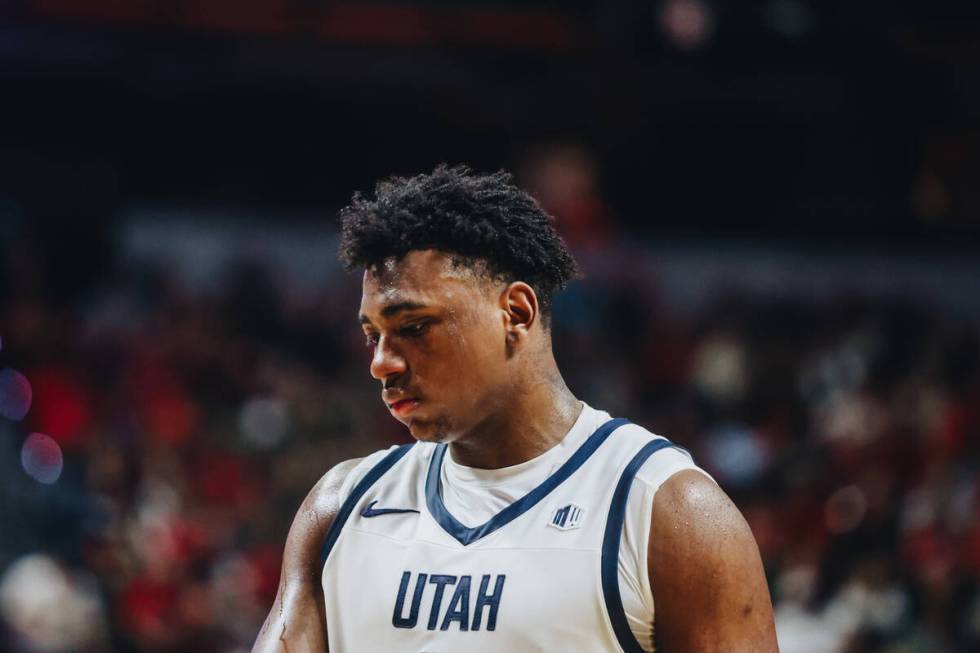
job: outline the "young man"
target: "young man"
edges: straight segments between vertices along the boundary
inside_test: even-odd
[[[587,406],[566,387],[553,357],[549,325],[551,297],[576,274],[576,265],[545,213],[503,173],[481,175],[464,168],[438,167],[432,174],[380,182],[371,199],[358,195],[343,213],[342,258],[349,269],[364,269],[360,321],[373,355],[369,373],[381,383],[381,398],[393,416],[407,426],[417,442],[337,465],[318,482],[299,509],[287,540],[278,595],[253,651],[409,652],[464,653],[541,651],[707,653],[768,653],[777,650],[770,599],[757,547],[744,518],[717,485],[695,466],[687,453],[639,426]]]

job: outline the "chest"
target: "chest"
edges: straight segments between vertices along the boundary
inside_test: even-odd
[[[463,527],[431,494],[440,490],[434,482],[427,485],[421,464],[414,470],[410,460],[403,473],[382,478],[355,504],[322,572],[331,650],[452,651],[616,650],[604,608],[600,572],[603,537],[609,501],[609,485],[596,470],[583,470],[551,488],[546,495],[518,500],[476,528]],[[569,649],[569,641],[581,645],[581,649]]]
[[[521,516],[526,523],[511,524],[481,541],[465,546],[453,541],[421,506],[419,513],[386,514],[352,521],[325,568],[323,580],[331,642],[339,650],[495,651],[508,650],[555,650],[575,641],[592,646],[581,650],[610,650],[599,575],[601,553],[598,540],[579,526],[563,530],[551,524],[554,518],[567,524],[574,509],[586,513],[586,507],[535,510]],[[543,531],[536,538],[528,535],[538,524]]]
[[[618,482],[634,445],[624,438],[617,447],[599,447],[622,420],[612,420],[596,431],[574,455],[543,483],[481,523],[461,515],[462,522],[449,512],[442,498],[439,449],[417,447],[404,454],[394,453],[370,470],[345,501],[324,545],[322,580],[330,651],[412,651],[419,653],[514,651],[620,651],[625,619],[618,596],[617,569],[621,523],[610,517]]]

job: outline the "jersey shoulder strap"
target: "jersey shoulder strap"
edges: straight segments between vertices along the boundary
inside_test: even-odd
[[[602,542],[600,569],[602,595],[613,631],[620,645],[625,653],[644,653],[644,649],[637,640],[630,626],[622,598],[619,580],[619,564],[620,546],[623,534],[631,487],[639,472],[655,453],[668,449],[677,449],[690,456],[688,452],[665,438],[657,436],[650,440],[651,434],[644,429],[637,429],[633,436],[645,435],[648,440],[631,458],[620,475],[610,504]]]
[[[360,479],[343,502],[328,531],[321,547],[320,562],[321,568],[326,561],[345,523],[356,505],[363,495],[386,473],[411,450],[415,443],[394,447]]]

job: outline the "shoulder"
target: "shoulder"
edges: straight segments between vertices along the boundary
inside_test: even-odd
[[[689,452],[677,444],[633,422],[620,427],[618,437],[624,450],[632,453],[643,462],[635,470],[634,481],[646,491],[650,516],[650,547],[672,548],[676,544],[687,542],[689,537],[694,536],[715,540],[746,524],[741,514],[724,492],[707,473],[698,466]],[[642,457],[645,450],[649,455]]]
[[[697,469],[685,469],[674,474],[663,482],[655,497],[652,510],[651,547],[671,548],[683,542],[686,553],[674,552],[670,555],[691,555],[692,544],[712,551],[734,538],[752,537],[747,525],[738,509],[725,493],[713,480]]]
[[[318,518],[326,514],[331,516],[339,510],[340,506],[351,494],[355,486],[375,467],[389,455],[402,447],[396,445],[386,449],[378,450],[364,457],[347,460],[337,464],[324,474],[310,491],[300,510],[313,510]]]
[[[366,458],[360,458],[343,461],[335,465],[322,476],[308,493],[296,513],[288,534],[284,554],[283,572],[285,576],[294,575],[304,575],[316,571],[321,544],[343,502],[342,489],[354,471],[362,465]]]
[[[347,470],[343,481],[337,489],[339,501],[343,502],[353,493],[354,489],[361,480],[388,457],[393,455],[400,459],[406,454],[414,455],[415,459],[427,459],[427,457],[435,447],[429,443],[415,442],[404,445],[394,445],[386,449],[376,451],[363,458],[355,460],[356,464]]]
[[[667,481],[677,473],[687,470],[695,470],[710,479],[709,475],[697,465],[692,456],[685,448],[662,436],[652,432],[637,423],[627,423],[618,429],[617,438],[626,451],[639,453],[649,445],[658,444],[657,449],[643,461],[641,466],[637,469],[634,481],[654,493]]]
[[[362,458],[350,459],[336,464],[319,479],[308,493],[295,515],[287,537],[284,555],[284,573],[304,575],[318,570],[321,546],[343,503],[350,494],[358,481],[397,447],[374,452]]]
[[[657,601],[658,636],[684,645],[675,646],[679,650],[774,650],[775,637],[772,628],[772,609],[758,548],[748,525],[736,506],[716,483],[698,470],[683,470],[664,482],[654,498],[648,551],[650,582]],[[698,614],[698,620],[689,621],[692,614]],[[755,642],[754,648],[748,646],[747,642]]]
[[[347,485],[351,478],[369,457],[346,460],[336,464],[323,475],[312,488],[301,506],[299,512],[312,511],[318,516],[324,516],[336,512],[343,500],[343,488]]]

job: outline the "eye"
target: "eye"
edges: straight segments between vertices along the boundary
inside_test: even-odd
[[[374,347],[378,345],[379,339],[379,335],[376,333],[366,333],[365,336],[366,340],[365,345],[367,347]]]
[[[424,334],[430,324],[427,322],[418,322],[403,327],[399,329],[399,335],[408,338],[417,338]]]

